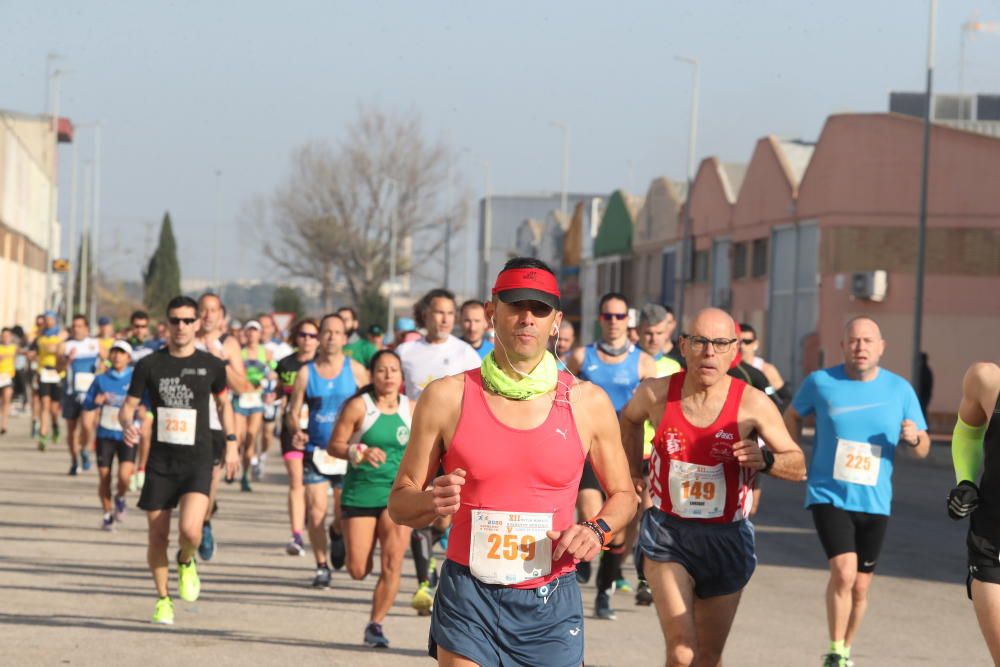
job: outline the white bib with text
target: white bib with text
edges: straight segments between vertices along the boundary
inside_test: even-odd
[[[195,445],[195,437],[197,413],[196,409],[158,407],[156,416],[157,428],[157,440],[163,443],[190,446]]]
[[[545,533],[552,529],[552,513],[509,512],[474,509],[471,513],[471,531],[469,565],[472,575],[482,582],[489,584],[513,585],[550,574],[552,565],[552,542]]]
[[[318,448],[313,451],[313,456],[312,460],[314,465],[321,474],[330,476],[347,474],[347,463],[346,459],[340,459],[329,455],[325,449]]]
[[[100,427],[106,430],[119,432],[123,431],[117,417],[121,408],[109,405],[102,405],[100,411]]]
[[[50,368],[44,368],[40,370],[39,377],[40,383],[47,384],[59,383],[61,379],[58,371]]]
[[[82,372],[77,372],[73,374],[73,388],[75,393],[87,393],[95,378],[95,374]]]
[[[726,502],[726,488],[724,468],[722,463],[712,466],[705,466],[671,459],[671,468],[669,474],[669,491],[673,512],[682,518],[701,519],[717,518],[723,515]]]
[[[833,475],[834,479],[845,482],[869,486],[876,486],[878,481],[881,459],[882,446],[842,439],[838,439],[835,457]]]
[[[12,385],[12,379],[9,375],[5,374],[0,374],[0,388],[4,388]]]
[[[240,409],[254,409],[263,407],[262,397],[260,393],[254,392],[250,392],[248,393],[240,394],[238,400]]]

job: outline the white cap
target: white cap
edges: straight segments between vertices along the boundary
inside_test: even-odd
[[[118,350],[126,353],[131,356],[133,353],[133,349],[131,345],[125,340],[120,339],[115,341],[111,346],[110,350]]]
[[[261,332],[262,326],[258,321],[254,320],[250,320],[244,325],[243,329],[255,329]]]

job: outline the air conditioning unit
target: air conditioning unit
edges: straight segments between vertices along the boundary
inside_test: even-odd
[[[852,274],[851,291],[852,297],[856,299],[862,299],[876,302],[880,302],[884,300],[887,292],[887,272],[883,270],[877,270],[866,272],[856,272]]]

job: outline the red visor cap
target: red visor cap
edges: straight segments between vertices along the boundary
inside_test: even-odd
[[[497,278],[491,293],[505,303],[533,300],[543,303],[557,310],[560,308],[560,294],[555,276],[545,270],[530,268],[509,269],[500,273]]]

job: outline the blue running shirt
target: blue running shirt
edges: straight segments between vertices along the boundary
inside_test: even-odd
[[[912,420],[920,430],[926,430],[927,425],[914,390],[905,379],[880,367],[874,380],[866,382],[850,380],[842,364],[810,373],[792,401],[792,405],[801,416],[816,415],[816,435],[808,476],[805,505],[828,504],[844,510],[889,515],[892,497],[892,473],[895,452],[903,420]]]
[[[631,398],[640,381],[639,372],[640,349],[632,344],[624,357],[623,361],[616,364],[609,364],[601,360],[597,352],[596,344],[590,344],[585,349],[585,355],[579,374],[581,379],[589,381],[603,389],[609,396],[617,413],[620,413]]]
[[[320,376],[313,361],[308,363],[308,378],[305,399],[309,409],[308,440],[306,451],[310,456],[316,448],[326,449],[339,413],[345,401],[353,396],[357,388],[351,365],[351,359],[344,355],[341,373],[333,378],[327,379]]]

